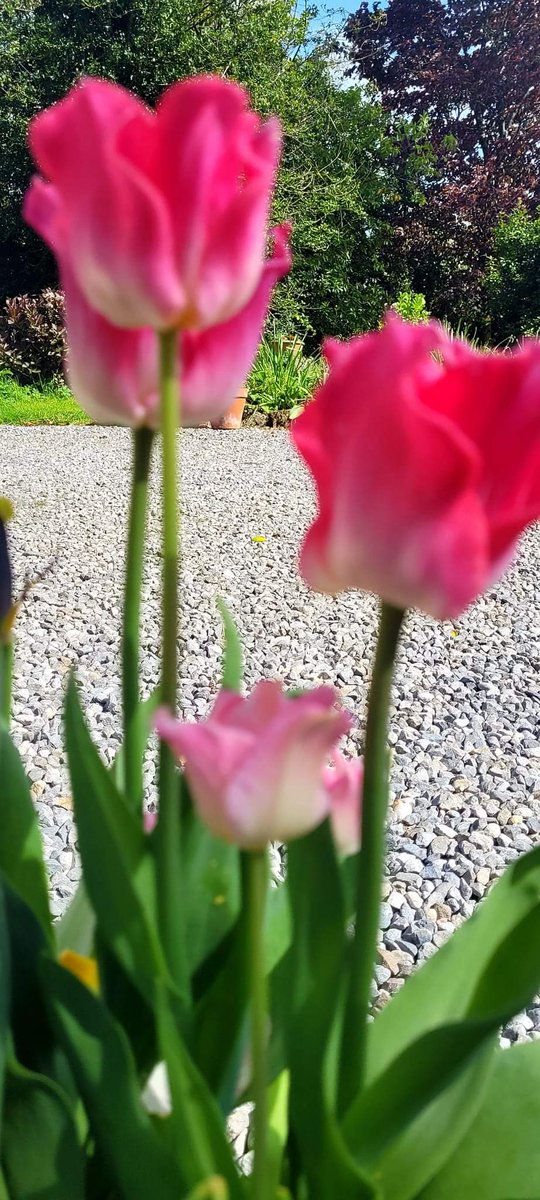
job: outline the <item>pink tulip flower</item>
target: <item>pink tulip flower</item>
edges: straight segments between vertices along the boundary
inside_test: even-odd
[[[335,743],[352,726],[349,715],[335,708],[336,694],[332,687],[321,687],[294,699],[287,697],[278,682],[266,681],[258,684],[247,699],[229,691],[221,691],[208,718],[198,723],[185,723],[175,720],[163,709],[156,714],[155,726],[160,736],[182,760],[192,796],[200,817],[216,836],[247,849],[261,848],[269,841],[285,842],[305,834],[330,815],[333,795],[341,789],[339,805],[345,808],[346,795],[358,815],[359,791],[355,797],[342,765],[334,768],[338,773],[327,787],[325,768],[327,760],[335,757]]]
[[[530,341],[511,353],[482,353],[447,337],[438,324],[413,326],[389,315],[382,331],[355,338],[347,344],[329,340],[324,349],[331,371],[312,402],[292,426],[292,441],[312,472],[318,495],[319,514],[306,535],[299,564],[307,585],[329,594],[356,587],[378,593],[385,601],[399,607],[414,606],[438,618],[454,618],[499,577],[510,562],[522,530],[540,515],[540,343]]]
[[[158,343],[153,329],[128,330],[115,326],[89,306],[70,270],[63,268],[62,279],[65,292],[68,353],[66,366],[69,385],[82,406],[97,422],[157,426],[159,417]],[[186,426],[218,419],[229,406],[246,379],[257,350],[273,286],[290,267],[289,226],[284,225],[274,230],[274,251],[266,263],[256,291],[242,310],[223,324],[198,332],[183,331],[178,338],[178,363],[181,421]]]
[[[344,857],[357,853],[360,847],[361,821],[361,809],[363,778],[363,763],[357,759],[347,759],[340,753],[334,752],[332,765],[327,766],[323,772],[323,782],[329,802],[329,813],[334,840],[339,851]]]
[[[197,331],[227,322],[249,303],[264,272],[268,214],[281,146],[280,124],[274,117],[264,123],[250,108],[246,92],[236,84],[217,77],[200,77],[174,84],[163,94],[154,112],[121,86],[98,79],[84,79],[62,100],[38,115],[30,124],[29,147],[40,172],[26,196],[24,218],[45,238],[91,307],[112,324],[128,329],[150,328],[164,330],[175,327]]]

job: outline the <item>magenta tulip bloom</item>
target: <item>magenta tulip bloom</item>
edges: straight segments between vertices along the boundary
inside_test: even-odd
[[[435,324],[414,326],[390,315],[382,331],[353,339],[348,345],[329,340],[324,348],[331,372],[292,429],[292,439],[314,477],[320,510],[303,543],[300,565],[306,584],[328,594],[351,588],[369,589],[397,607],[414,606],[438,618],[454,618],[500,576],[512,558],[520,532],[540,516],[540,343],[530,341],[511,353],[482,353],[451,339]]]
[[[127,330],[113,325],[89,306],[71,273],[63,268],[62,277],[66,302],[66,324],[68,345],[67,374],[70,386],[82,407],[98,422],[156,426],[159,419],[158,343],[153,329]],[[178,341],[178,361],[181,401],[181,421],[187,426],[219,418],[228,407],[245,381],[256,353],[274,284],[290,268],[289,227],[285,224],[274,231],[274,251],[266,263],[257,289],[244,308],[228,321],[200,332],[181,332]]]
[[[183,723],[174,719],[164,710],[158,712],[155,723],[158,733],[184,763],[184,768],[194,802],[201,818],[215,835],[247,849],[256,849],[273,840],[284,842],[308,833],[331,813],[331,790],[325,785],[325,764],[335,753],[336,742],[351,726],[350,716],[335,708],[336,694],[333,688],[321,687],[298,698],[287,698],[278,682],[260,682],[247,699],[233,692],[221,691],[207,720],[197,723]]]
[[[259,286],[265,266],[267,224],[281,141],[279,122],[275,118],[264,122],[250,109],[245,91],[236,84],[217,77],[199,77],[175,84],[164,93],[154,113],[121,86],[98,79],[84,79],[61,101],[37,116],[30,125],[30,149],[41,173],[28,191],[24,210],[27,221],[45,238],[92,308],[115,325],[128,329],[148,327],[162,331],[174,327],[198,331],[226,322],[247,305]]]

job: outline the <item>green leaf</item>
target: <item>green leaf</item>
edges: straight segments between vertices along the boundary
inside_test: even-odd
[[[87,891],[83,880],[81,880],[73,897],[61,918],[55,925],[56,943],[59,950],[70,949],[87,956],[91,954],[94,941],[96,918],[88,897]]]
[[[45,931],[32,910],[0,875],[0,884],[4,898],[7,924],[8,946],[11,963],[10,1027],[15,1056],[20,1064],[28,1069],[55,1079],[64,1088],[67,1080],[67,1066],[56,1044],[45,1005],[39,967],[41,957],[47,946]]]
[[[354,1147],[355,1156],[367,1170],[375,1170],[384,1176],[384,1153],[415,1119],[458,1075],[464,1066],[482,1052],[485,1042],[493,1030],[492,1022],[466,1021],[453,1025],[443,1026],[428,1032],[411,1045],[385,1069],[372,1085],[365,1089],[344,1123],[344,1134],[349,1144]],[[487,1047],[489,1058],[496,1044],[494,1040]]]
[[[0,826],[2,833],[0,840],[0,869],[11,884],[32,909],[46,931],[51,937],[51,920],[49,908],[47,878],[43,860],[41,838],[27,778],[19,755],[6,728],[0,725]]]
[[[158,934],[154,869],[152,856],[141,824],[129,810],[92,742],[82,712],[73,678],[68,687],[65,712],[66,742],[73,792],[74,805],[85,884],[103,939],[118,958],[132,981],[151,1004],[155,977],[167,978],[167,971]]]
[[[288,1070],[284,1070],[273,1082],[268,1089],[268,1167],[269,1195],[277,1194],[281,1176],[283,1159],[288,1140],[289,1128],[288,1110],[289,1104],[290,1075]]]
[[[224,645],[222,664],[221,687],[232,691],[239,692],[241,687],[243,675],[243,657],[241,641],[234,621],[224,601],[218,597],[216,603],[223,623]]]
[[[110,951],[98,933],[96,938],[94,951],[98,962],[100,985],[100,992],[107,1007],[113,1018],[120,1023],[128,1039],[136,1064],[139,1077],[144,1078],[148,1076],[158,1060],[156,1025],[153,1009],[133,984],[119,961]]]
[[[69,1099],[57,1085],[46,1077],[27,1070],[13,1059],[8,1066],[6,1078],[2,1143],[2,1167],[11,1200],[84,1200],[85,1155],[79,1143]]]
[[[136,744],[138,759],[138,769],[141,779],[152,718],[160,702],[160,689],[156,688],[147,699],[139,703],[133,722],[132,736]],[[110,769],[117,788],[125,795],[124,764],[124,747],[121,746]],[[135,797],[135,815],[139,813],[140,803],[139,798]],[[129,804],[130,797],[126,795],[126,800]]]
[[[241,1200],[243,1189],[225,1133],[222,1115],[212,1095],[190,1056],[180,1035],[166,993],[161,989],[157,1010],[160,1050],[166,1065],[171,1093],[173,1109],[170,1119],[170,1144],[176,1149],[183,1188],[191,1189],[208,1177],[218,1174],[227,1180],[231,1200]]]
[[[101,1001],[75,977],[51,960],[44,959],[42,965],[53,1023],[67,1055],[85,1106],[94,1139],[112,1180],[125,1200],[178,1200],[182,1193],[181,1180],[171,1155],[162,1143],[141,1103],[139,1083],[129,1045],[123,1031],[114,1021]]]
[[[339,870],[329,823],[325,823],[307,837],[291,843],[288,850],[288,885],[293,921],[293,939],[288,965],[286,984],[282,998],[287,1052],[290,1068],[290,1105],[291,1123],[300,1148],[302,1164],[307,1176],[311,1200],[324,1200],[334,1194],[342,1200],[365,1200],[378,1194],[366,1174],[355,1162],[342,1137],[335,1118],[335,1086],[332,1049],[337,1016],[339,1012],[345,962],[345,907]]]
[[[482,1104],[466,1135],[442,1169],[420,1195],[419,1200],[499,1200],[531,1200],[540,1193],[540,1043],[536,1042],[497,1052],[494,1069]]]
[[[213,951],[234,924],[240,907],[239,852],[237,848],[213,836],[189,805],[185,809],[182,830],[182,868],[185,892],[186,943],[191,975]]]
[[[1,1143],[2,1119],[2,1099],[6,1062],[11,999],[11,975],[10,946],[6,912],[4,888],[0,877],[0,1145]]]
[[[418,972],[411,977],[370,1026],[368,1049],[368,1089],[384,1078],[392,1063],[397,1064],[406,1051],[414,1062],[414,1049],[428,1033],[449,1025],[456,1027],[456,1037],[463,1048],[471,1032],[474,1041],[476,1029],[478,1054],[472,1048],[469,1064],[463,1059],[462,1072],[452,1080],[451,1073],[437,1098],[432,1098],[430,1082],[426,1082],[423,1112],[419,1105],[420,1076],[412,1072],[410,1082],[411,1118],[408,1126],[384,1152],[378,1164],[383,1183],[392,1200],[412,1200],[452,1154],[479,1109],[488,1080],[493,1054],[489,1040],[496,1028],[531,1000],[540,984],[540,960],[529,952],[540,936],[540,850],[535,850],[511,866],[476,912]],[[361,1123],[365,1110],[362,1096],[350,1109],[345,1122],[348,1144],[354,1154],[362,1145]],[[386,1087],[389,1109],[386,1117],[390,1120],[391,1097]],[[408,1113],[407,1101],[403,1100],[402,1113]]]
[[[193,1056],[224,1112],[229,1112],[238,1096],[239,1079],[246,1050],[248,991],[245,918],[242,912],[232,930],[219,944],[214,953],[203,965],[194,980],[194,991],[197,1002],[190,1042],[190,1048]],[[264,937],[267,974],[271,972],[282,958],[291,939],[291,923],[286,884],[270,889],[267,896]],[[215,1019],[215,1012],[220,1012],[219,1024]],[[280,1042],[280,1051],[283,1056],[283,1048]]]

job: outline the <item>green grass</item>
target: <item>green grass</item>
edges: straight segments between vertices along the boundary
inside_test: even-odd
[[[8,375],[0,373],[0,424],[21,425],[65,425],[90,423],[90,419],[80,407],[67,387],[61,384],[48,383],[40,387],[20,385]]]

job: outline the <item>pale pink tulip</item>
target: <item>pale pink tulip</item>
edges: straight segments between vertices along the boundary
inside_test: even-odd
[[[158,732],[184,764],[184,769],[194,803],[201,818],[215,835],[247,849],[259,848],[272,840],[283,842],[306,834],[330,814],[332,788],[325,785],[325,764],[335,753],[336,742],[350,728],[351,719],[345,712],[336,708],[336,694],[333,688],[321,687],[294,699],[287,697],[278,682],[260,682],[247,699],[229,691],[221,691],[207,719],[198,723],[185,723],[175,720],[164,709],[158,712],[155,723]]]

